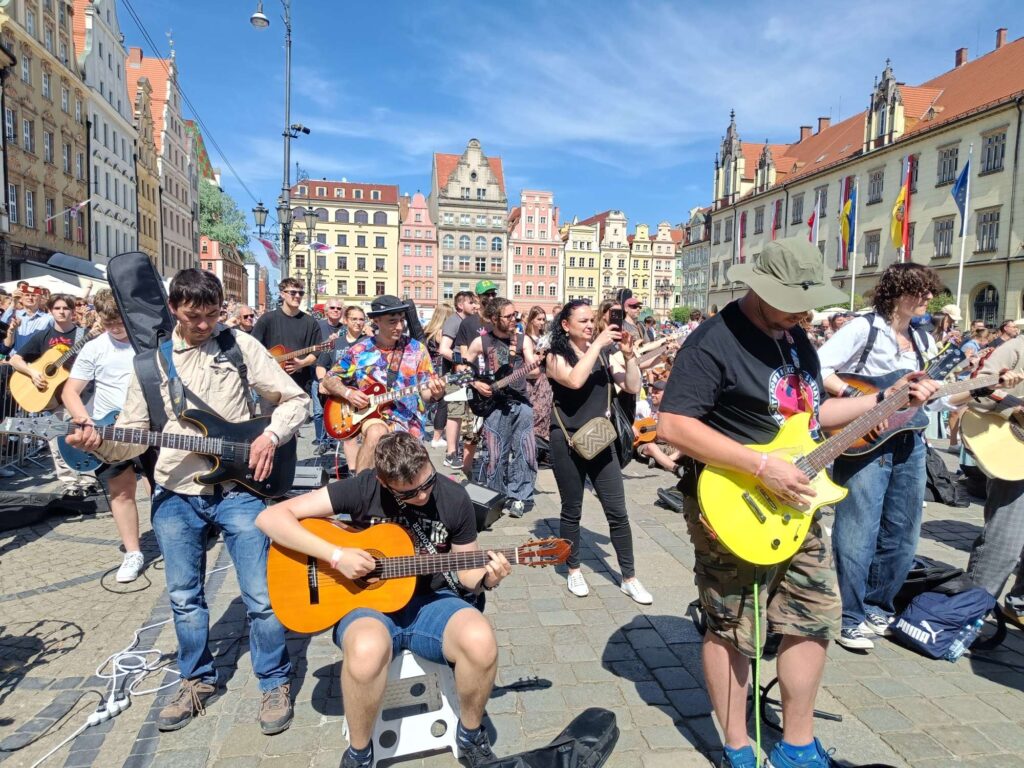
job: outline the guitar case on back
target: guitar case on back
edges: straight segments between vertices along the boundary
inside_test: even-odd
[[[109,260],[107,267],[107,279],[124,322],[127,334],[136,353],[156,349],[162,340],[170,337],[175,324],[168,305],[168,298],[163,281],[149,257],[141,252],[127,252],[115,256]]]

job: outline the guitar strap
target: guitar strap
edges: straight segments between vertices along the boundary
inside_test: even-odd
[[[407,337],[403,337],[390,353],[387,374],[387,389],[393,389],[397,381],[400,370],[401,361],[404,355],[404,351],[407,341]]]

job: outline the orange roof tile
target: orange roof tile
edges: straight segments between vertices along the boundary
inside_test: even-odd
[[[761,155],[766,145],[762,143],[753,144],[743,143],[742,147],[742,151],[745,162],[744,173],[744,180],[754,180]],[[780,162],[785,156],[792,145],[786,144],[768,144],[774,163],[778,169]]]
[[[602,242],[604,235],[604,229],[607,218],[612,212],[611,208],[601,213],[592,216],[578,223],[581,225],[589,226],[593,225],[597,225],[597,230],[598,242]]]
[[[461,155],[441,153],[434,153],[434,161],[437,171],[438,187],[444,187],[460,161]],[[497,181],[501,194],[505,196],[505,188],[501,158],[488,156],[489,166]]]
[[[139,79],[144,77],[148,79],[152,90],[151,97],[151,111],[154,128],[154,138],[157,154],[162,154],[162,142],[164,126],[164,108],[168,99],[168,85],[169,77],[167,60],[144,57],[141,48],[133,47],[129,51],[125,66],[127,86],[133,104],[135,100],[135,93]]]
[[[330,200],[347,204],[360,203],[375,204],[398,205],[399,187],[395,185],[364,183],[315,179],[306,179],[300,184],[308,189],[304,195],[298,192],[299,182],[292,186],[291,191],[293,202],[306,199],[315,200]],[[334,191],[341,187],[344,191],[344,197],[337,197]],[[380,192],[380,198],[375,200],[371,196],[371,190]],[[361,190],[361,197],[357,199],[353,196],[353,190]],[[326,195],[317,194],[317,187],[324,187]]]
[[[74,0],[72,12],[72,33],[74,48],[74,58],[77,60],[85,51],[86,34],[85,17],[85,7],[92,4],[92,0]]]

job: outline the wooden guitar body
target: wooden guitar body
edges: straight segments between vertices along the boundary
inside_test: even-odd
[[[324,405],[324,423],[326,431],[334,438],[340,440],[345,440],[355,436],[359,433],[365,420],[374,417],[380,417],[383,406],[374,407],[371,403],[361,410],[356,409],[351,404],[339,398],[330,397]],[[371,381],[364,385],[361,391],[369,397],[383,394],[387,391],[385,385],[376,381]]]
[[[998,415],[978,412],[968,408],[963,414],[960,421],[961,435],[966,446],[974,456],[978,464],[987,475],[1003,480],[1014,481],[1024,480],[1024,428],[1013,419],[1007,420]]]
[[[260,417],[238,423],[229,422],[212,413],[197,409],[187,409],[182,413],[181,420],[190,422],[208,436],[222,439],[225,445],[220,455],[207,454],[215,464],[210,471],[195,475],[196,482],[206,485],[230,482],[236,482],[263,498],[276,498],[282,496],[290,490],[294,481],[296,461],[296,439],[291,439],[280,444],[275,452],[271,474],[262,481],[256,482],[248,465],[248,458],[231,445],[238,445],[246,448],[270,426],[271,417]]]
[[[371,608],[387,613],[399,610],[411,600],[416,587],[416,577],[351,581],[322,561],[273,544],[270,549],[267,562],[268,589],[272,608],[283,625],[297,632],[310,633],[318,632],[333,626],[346,614],[357,607]],[[376,558],[415,555],[413,543],[408,533],[398,525],[387,523],[378,524],[360,532],[347,530],[325,518],[310,518],[301,521],[303,527],[338,547],[352,547],[365,550]]]
[[[42,372],[46,380],[46,389],[40,391],[32,381],[31,377],[16,371],[12,372],[9,383],[9,388],[12,396],[23,410],[30,413],[36,413],[50,409],[51,403],[55,403],[60,388],[69,377],[69,371],[61,365],[55,365],[56,361],[64,355],[66,350],[61,347],[54,347],[46,351],[41,357],[29,364],[32,369]]]
[[[801,547],[817,510],[822,506],[836,503],[847,495],[846,489],[834,484],[824,471],[817,473],[810,481],[816,493],[811,506],[805,509],[794,508],[783,503],[757,478],[752,475],[708,466],[699,474],[698,497],[703,516],[721,543],[742,560],[761,565],[773,565],[790,559]],[[749,446],[756,450],[771,453],[793,461],[809,453],[817,446],[809,433],[809,413],[796,413],[787,420],[774,440],[770,444]]]
[[[647,417],[634,421],[633,425],[634,429],[634,448],[644,443],[654,442],[657,437],[657,421],[655,417]]]
[[[888,440],[897,434],[908,431],[919,431],[928,427],[929,419],[924,410],[918,407],[908,407],[898,411],[888,418],[886,431],[859,438],[843,455],[854,457],[865,455],[879,448]],[[865,395],[872,396],[889,388],[910,371],[900,370],[881,376],[867,376],[849,373],[839,374],[842,380]]]

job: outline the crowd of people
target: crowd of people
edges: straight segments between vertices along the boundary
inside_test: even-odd
[[[109,492],[125,551],[118,580],[134,579],[142,565],[134,500],[137,475],[151,484],[153,527],[162,553],[178,642],[179,690],[156,719],[160,731],[185,727],[217,691],[202,578],[204,542],[211,530],[223,533],[249,615],[253,666],[263,696],[258,718],[264,734],[279,733],[292,722],[291,665],[283,627],[270,606],[266,578],[267,538],[356,580],[373,575],[378,561],[360,548],[335,546],[301,524],[305,518],[346,515],[357,525],[387,520],[401,523],[427,552],[479,551],[474,508],[457,472],[503,495],[508,516],[530,515],[539,470],[550,465],[560,497],[560,536],[569,542],[565,589],[582,600],[591,593],[579,556],[581,517],[588,486],[604,511],[623,594],[642,606],[655,601],[638,577],[623,468],[633,459],[664,470],[675,484],[672,507],[681,513],[696,553],[695,578],[707,625],[702,662],[710,699],[724,735],[726,767],[753,768],[759,764],[748,735],[749,662],[769,632],[783,637],[777,654],[785,734],[768,759],[773,768],[816,768],[835,764],[813,732],[813,710],[830,640],[863,653],[890,630],[895,594],[911,567],[922,517],[925,438],[921,431],[900,431],[863,457],[840,456],[831,467],[832,477],[850,492],[838,506],[832,532],[816,516],[796,555],[772,567],[758,566],[736,557],[710,529],[699,500],[698,477],[708,467],[752,477],[780,502],[796,509],[813,504],[812,479],[799,464],[764,449],[790,416],[807,413],[812,436],[824,438],[897,394],[934,412],[952,411],[961,401],[936,397],[940,383],[919,373],[954,335],[952,322],[939,318],[927,332],[919,323],[940,283],[932,269],[911,263],[894,264],[882,273],[868,313],[834,318],[827,341],[817,345],[803,327],[809,311],[842,299],[824,275],[819,252],[800,237],[770,243],[756,264],[736,265],[730,275],[750,290],[721,311],[663,330],[642,317],[643,304],[627,290],[597,307],[574,299],[550,314],[540,307],[519,307],[487,279],[440,307],[423,328],[411,302],[389,294],[373,299],[368,310],[328,299],[322,319],[303,311],[304,286],[292,277],[280,281],[280,306],[257,318],[249,307],[230,307],[214,275],[187,269],[173,279],[168,300],[176,325],[171,344],[157,353],[159,381],[143,381],[121,317],[108,291],[92,298],[99,335],[80,347],[61,400],[78,426],[66,441],[105,462],[94,474]],[[484,592],[497,588],[512,570],[503,554],[490,552],[483,567],[419,577],[412,603],[393,613],[357,608],[334,627],[334,640],[345,653],[340,677],[351,741],[342,766],[364,768],[374,762],[370,737],[384,691],[389,660],[403,648],[453,667],[462,711],[456,738],[471,766],[494,758],[482,720],[497,668],[497,642],[479,607]],[[241,485],[204,485],[199,477],[208,460],[184,450],[105,442],[93,425],[117,411],[117,427],[152,429],[155,391],[164,431],[195,435],[195,427],[179,419],[182,403],[213,410],[233,424],[264,414],[269,424],[249,449],[249,466],[257,483],[271,474],[278,448],[312,417],[316,452],[335,451],[348,471],[322,489],[270,505]],[[997,597],[1017,563],[1024,537],[1017,522],[1021,483],[991,481],[985,525],[968,570]],[[23,295],[17,328],[37,326],[11,353],[25,364],[39,348],[75,346],[74,301],[57,299],[45,324]],[[974,393],[973,405],[1020,418],[1020,409],[997,405],[1024,381],[1024,342],[1014,334],[980,365],[1003,376],[1000,388]],[[881,375],[912,370],[867,398],[847,384],[846,374]],[[344,404],[351,432],[339,441],[321,426],[329,402]],[[1024,577],[1019,579],[1003,609],[1024,609]],[[435,468],[427,447],[444,448],[443,466]]]

